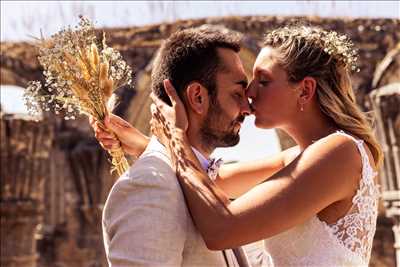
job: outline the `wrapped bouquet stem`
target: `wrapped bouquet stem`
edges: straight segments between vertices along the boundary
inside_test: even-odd
[[[60,31],[47,40],[42,37],[38,42],[39,54],[38,59],[44,70],[45,85],[38,81],[30,81],[24,95],[26,104],[31,114],[36,115],[44,111],[52,111],[58,114],[63,113],[65,120],[74,119],[79,113],[94,117],[105,129],[104,120],[107,114],[111,112],[114,99],[113,93],[118,87],[131,84],[132,71],[122,58],[119,52],[106,45],[104,33],[101,42],[97,39],[94,27],[88,19],[81,17],[80,24],[73,29],[69,28]],[[108,151],[112,159],[113,170],[121,175],[129,166],[121,146]]]

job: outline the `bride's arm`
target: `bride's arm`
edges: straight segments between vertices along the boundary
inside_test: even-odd
[[[172,121],[166,130],[170,139],[168,144],[179,181],[182,187],[187,203],[196,226],[209,249],[218,250],[234,247],[270,237],[287,230],[309,219],[331,204],[353,195],[358,184],[361,168],[360,156],[353,141],[338,135],[323,141],[315,143],[308,148],[286,167],[275,174],[269,179],[233,201],[230,201],[224,192],[211,181],[202,169],[189,144],[185,129],[179,121],[184,108],[174,90],[166,86],[167,91],[171,98],[173,104],[172,108],[164,104],[161,100],[157,103],[161,116],[170,116],[176,119],[167,119],[167,123]]]
[[[219,169],[219,173],[215,182],[230,198],[236,198],[243,194],[258,184],[270,178],[275,173],[291,162],[299,153],[299,147],[295,146],[271,156],[262,159],[249,162],[245,162],[226,164]]]
[[[243,194],[256,185],[267,179],[273,174],[285,166],[285,162],[288,162],[294,159],[294,154],[298,153],[298,147],[294,147],[267,158],[256,161],[241,163],[228,164],[224,165],[220,168],[216,183],[230,198],[236,198]],[[117,140],[107,129],[103,129],[92,117],[89,121],[95,132],[95,135],[104,149],[110,149],[120,142],[124,152],[135,157],[139,157],[145,149],[149,141],[149,137],[142,133],[128,122],[118,116],[113,114],[109,114],[108,119],[106,119],[105,124],[108,129],[115,133],[119,140]],[[154,129],[153,130],[159,131],[162,129]]]

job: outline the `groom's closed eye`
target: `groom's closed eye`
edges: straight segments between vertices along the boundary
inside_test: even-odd
[[[241,85],[242,89],[246,89],[248,85],[248,84],[247,80],[242,80],[237,82],[236,83],[236,84]]]
[[[244,96],[243,95],[243,93],[238,92],[233,95],[240,101]]]
[[[234,99],[240,104],[243,102],[241,101],[248,101],[246,95],[245,96],[245,92],[242,88],[241,90],[235,90],[233,94]]]

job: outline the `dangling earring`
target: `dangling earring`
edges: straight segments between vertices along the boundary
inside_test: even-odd
[[[301,104],[300,110],[303,111],[304,111],[303,104]]]

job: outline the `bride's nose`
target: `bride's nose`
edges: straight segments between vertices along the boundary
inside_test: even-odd
[[[254,85],[254,84],[253,80],[248,86],[246,92],[246,97],[251,100],[253,100],[256,96],[256,89]]]

